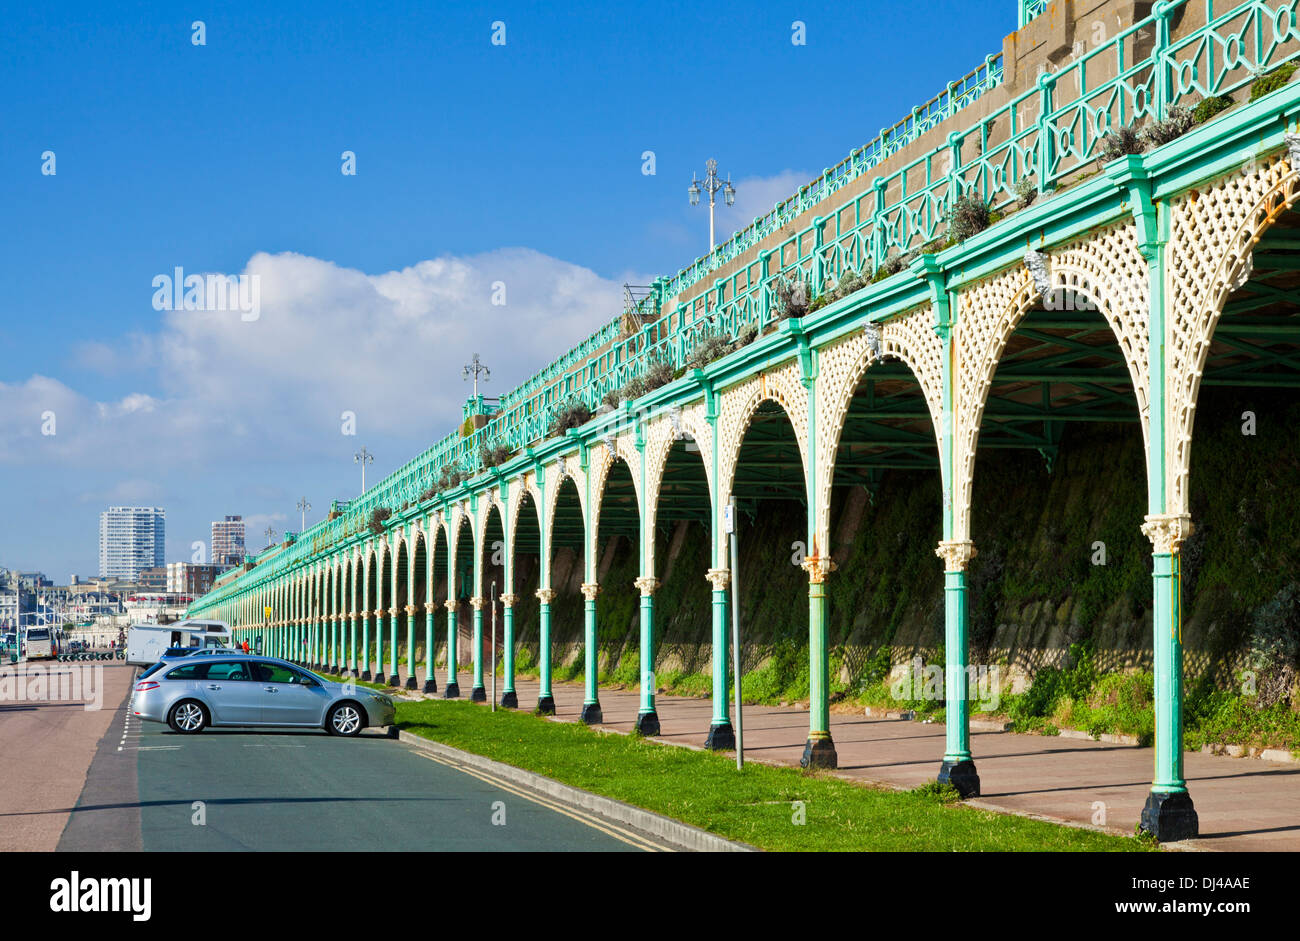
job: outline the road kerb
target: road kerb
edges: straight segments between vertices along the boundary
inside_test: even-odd
[[[630,828],[679,850],[702,852],[756,852],[755,847],[727,839],[665,816],[612,799],[576,788],[534,773],[445,745],[403,730],[398,737],[401,741],[439,756],[494,775],[553,799]]]

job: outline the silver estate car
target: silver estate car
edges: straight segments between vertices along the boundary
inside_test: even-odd
[[[175,732],[193,734],[207,727],[322,727],[334,735],[355,736],[364,728],[391,726],[396,718],[393,700],[380,692],[332,682],[289,662],[270,657],[232,653],[226,656],[184,657],[135,683],[130,710],[143,719],[168,723]]]

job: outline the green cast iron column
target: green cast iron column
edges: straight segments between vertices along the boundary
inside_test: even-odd
[[[660,735],[660,725],[657,715],[655,699],[655,680],[653,664],[654,640],[654,592],[659,586],[659,581],[653,577],[643,576],[634,581],[640,592],[640,651],[641,695],[636,727],[643,735]]]
[[[1140,247],[1148,265],[1150,304],[1148,346],[1149,354],[1148,513],[1142,528],[1153,544],[1153,625],[1155,741],[1155,766],[1152,786],[1140,818],[1140,828],[1163,842],[1194,838],[1199,835],[1199,820],[1183,774],[1181,599],[1179,548],[1192,531],[1191,518],[1170,504],[1167,482],[1170,442],[1167,389],[1169,318],[1179,314],[1166,308],[1165,269],[1171,223],[1168,203],[1151,201],[1151,182],[1141,157],[1129,157],[1123,166],[1111,172],[1129,185],[1140,232]],[[1161,17],[1159,42],[1167,42],[1167,17]]]
[[[712,714],[709,732],[706,738],[705,747],[713,750],[730,750],[735,748],[735,734],[730,718],[728,590],[730,571],[725,568],[711,568],[706,576],[712,585],[712,650],[711,655],[712,689]]]
[[[597,683],[597,603],[596,599],[600,589],[598,584],[593,581],[581,584],[584,601],[584,697],[581,719],[586,724],[599,724],[604,720],[599,701]]]
[[[958,530],[955,508],[956,452],[955,417],[956,412],[957,352],[955,340],[955,321],[959,315],[947,285],[946,275],[932,255],[923,257],[915,267],[928,279],[935,320],[933,327],[942,344],[942,406],[939,435],[939,453],[943,493],[942,540],[935,552],[945,564],[945,752],[937,778],[939,783],[952,785],[964,798],[980,795],[980,783],[969,741],[967,675],[968,603],[964,570],[976,552],[967,532]]]
[[[400,609],[397,605],[396,593],[394,592],[391,601],[391,606],[389,610],[389,669],[388,682],[393,685],[398,685],[400,681],[398,669],[398,645]]]
[[[518,598],[514,593],[506,593],[501,596],[503,611],[503,693],[500,705],[507,708],[517,708],[518,704],[517,692],[515,687],[514,640],[514,614],[513,607]]]
[[[434,638],[434,616],[435,604],[431,601],[426,601],[424,605],[425,611],[426,667],[426,680],[422,692],[436,692],[437,688],[434,671],[435,665]],[[426,597],[431,597],[433,590],[432,579],[427,579]]]
[[[486,693],[484,685],[483,660],[483,611],[484,599],[478,595],[470,599],[473,611],[473,684],[470,697],[471,701],[480,702],[486,701]],[[476,557],[475,566],[479,564]]]
[[[460,696],[457,671],[458,613],[458,601],[450,596],[444,603],[447,611],[447,677],[443,694],[444,698],[457,698]],[[454,594],[454,580],[449,576],[449,595]]]
[[[372,679],[370,653],[371,648],[370,639],[370,618],[371,612],[364,608],[360,613],[362,632],[361,650],[362,654],[362,671],[359,677],[366,682]]]
[[[539,588],[536,593],[539,600],[539,695],[538,710],[543,714],[552,715],[556,713],[552,690],[551,621],[550,605],[555,595],[554,589],[546,588]]]
[[[414,615],[417,609],[414,604],[408,604],[405,609],[407,632],[407,656],[408,676],[404,687],[411,690],[417,689],[415,649],[415,620]]]
[[[383,645],[385,610],[383,603],[382,588],[382,579],[376,584],[376,608],[374,612],[375,622],[375,669],[374,682],[381,684],[386,684],[386,676],[384,672],[383,651]]]

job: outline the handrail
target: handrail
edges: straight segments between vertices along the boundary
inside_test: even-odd
[[[1205,25],[1174,41],[1168,23],[1176,10],[1197,0],[1174,0],[1111,39],[1090,50],[931,151],[921,155],[825,213],[822,222],[805,227],[629,336],[622,336],[618,317],[500,399],[500,408],[469,437],[450,434],[349,503],[341,516],[312,525],[294,543],[254,569],[260,582],[317,555],[364,530],[374,509],[428,504],[442,468],[455,465],[467,473],[481,469],[480,449],[500,443],[514,452],[546,438],[554,411],[577,399],[594,410],[608,391],[616,390],[656,360],[684,369],[697,344],[713,332],[735,337],[749,326],[761,330],[780,317],[776,287],[782,280],[805,279],[816,296],[846,272],[873,272],[891,254],[911,252],[931,242],[943,231],[948,210],[957,198],[974,193],[997,209],[1007,209],[1017,197],[1017,185],[1028,178],[1043,193],[1097,160],[1103,135],[1113,127],[1164,117],[1172,106],[1201,97],[1233,94],[1265,70],[1300,56],[1300,27],[1288,0],[1247,0],[1215,18],[1212,0],[1205,0]],[[659,300],[671,296],[671,283],[659,281]],[[841,216],[858,220],[841,229]],[[1090,82],[1097,71],[1108,77]]]

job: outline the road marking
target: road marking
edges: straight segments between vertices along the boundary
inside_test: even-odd
[[[181,745],[162,745],[158,746],[136,746],[136,750],[172,750],[181,748]]]
[[[650,852],[661,852],[662,848],[629,831],[587,813],[526,791],[510,782],[481,771],[427,753],[419,752],[422,757],[475,777],[489,784],[568,817],[635,847]]]

